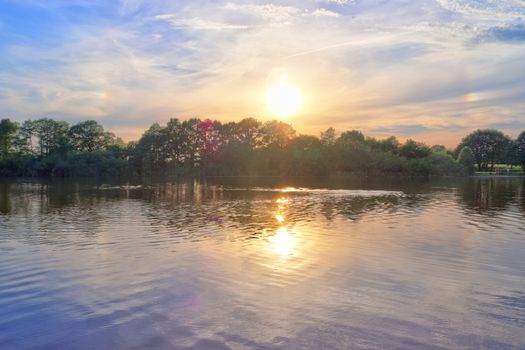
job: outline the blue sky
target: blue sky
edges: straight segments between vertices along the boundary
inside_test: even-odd
[[[417,1],[337,0],[283,1],[175,1],[3,0],[0,5],[0,116],[20,120],[47,116],[74,122],[85,119],[95,119],[127,140],[138,138],[144,128],[155,122],[164,122],[169,118],[208,117],[228,121],[250,116],[264,120],[274,118],[265,106],[265,92],[274,80],[285,77],[301,91],[303,102],[300,112],[286,119],[300,132],[315,134],[331,125],[338,130],[357,128],[380,138],[392,134],[428,142],[453,145],[469,130],[484,127],[498,127],[513,136],[525,128],[525,1],[491,1],[423,0]]]

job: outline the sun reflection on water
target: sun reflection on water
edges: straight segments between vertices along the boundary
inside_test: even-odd
[[[286,207],[289,203],[289,199],[282,197],[276,200],[277,206],[277,213],[275,214],[275,218],[280,225],[281,225],[270,238],[271,246],[271,250],[277,253],[282,256],[291,256],[295,254],[297,243],[297,239],[294,235],[289,232],[287,227],[282,226],[285,221],[285,217],[282,212]]]
[[[284,187],[286,188],[282,188],[281,191],[282,192],[294,192],[298,191],[298,188],[292,187]]]
[[[295,250],[297,245],[297,240],[295,236],[289,232],[287,228],[281,226],[270,239],[270,241],[272,244],[272,250],[280,255],[285,256],[292,256],[295,254]]]
[[[280,198],[276,200],[276,203],[281,204],[287,204],[289,203],[289,199],[285,198]]]

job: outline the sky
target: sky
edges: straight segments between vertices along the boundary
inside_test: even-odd
[[[73,123],[92,118],[126,140],[138,139],[144,130],[155,122],[164,123],[171,117],[185,119],[193,117],[235,121],[250,116],[264,121],[275,118],[264,103],[267,90],[278,81],[286,79],[300,91],[303,104],[298,112],[281,120],[291,123],[299,133],[316,135],[332,125],[338,132],[356,128],[371,136],[384,137],[395,135],[402,139],[411,138],[431,144],[453,146],[467,133],[478,128],[497,128],[514,137],[525,128],[525,0],[313,0],[267,1],[67,0],[0,0],[0,117],[18,121],[49,117]]]

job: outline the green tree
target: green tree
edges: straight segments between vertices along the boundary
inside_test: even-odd
[[[326,173],[327,168],[323,156],[323,142],[314,136],[300,135],[292,140],[289,144],[287,148],[288,161],[286,163],[286,172],[290,175],[320,175]]]
[[[364,137],[359,131],[346,131],[348,132],[343,132],[337,140],[334,146],[335,160],[335,164],[334,168],[339,171],[346,172],[366,172],[370,167],[372,163],[372,159],[371,158],[372,152],[369,146],[364,143]]]
[[[225,133],[225,138],[230,142],[237,142],[252,149],[254,149],[261,145],[262,140],[261,139],[261,126],[262,126],[260,122],[253,118],[246,118],[236,123],[232,123],[228,126],[223,126],[223,133]]]
[[[13,145],[16,151],[20,155],[33,155],[33,145],[34,127],[34,123],[30,120],[26,120],[19,126],[13,142]]]
[[[184,167],[189,171],[192,171],[197,168],[201,165],[201,160],[200,137],[201,135],[199,129],[200,120],[196,118],[192,118],[187,120],[186,120],[181,123],[182,133],[182,154],[184,163]]]
[[[38,140],[38,150],[41,157],[55,153],[59,153],[63,154],[67,153],[70,143],[68,135],[69,127],[68,123],[61,121],[57,121],[47,118],[43,118],[33,122],[34,134]]]
[[[283,149],[289,142],[290,140],[294,138],[296,133],[290,124],[275,120],[273,120],[265,123],[262,127],[261,134],[262,132],[262,142],[265,147],[275,147]]]
[[[432,151],[436,153],[447,153],[447,148],[443,145],[433,145],[431,148]]]
[[[321,140],[322,144],[326,146],[330,146],[334,145],[336,138],[336,133],[334,128],[332,127],[330,127],[323,132],[321,132]]]
[[[162,151],[164,151],[164,137],[165,133],[163,128],[158,123],[154,123],[142,136],[135,148],[136,156],[140,161],[141,170],[153,168],[154,169],[164,164],[165,156]]]
[[[409,139],[400,147],[399,151],[400,155],[408,159],[412,159],[423,158],[428,156],[433,152],[430,148],[423,143],[417,142],[411,139]]]
[[[518,148],[517,142],[513,140],[509,140],[509,141],[505,150],[502,157],[501,162],[505,164],[510,165],[511,167],[515,166],[520,165],[519,153]]]
[[[350,131],[346,131],[342,133],[341,134],[338,139],[338,142],[351,143],[363,143],[365,142],[365,138],[363,134],[359,131],[357,130],[352,130]]]
[[[114,133],[106,132],[103,127],[94,120],[89,120],[87,121],[81,122],[71,126],[68,133],[73,147],[80,152],[91,152],[106,149],[116,141]]]
[[[365,143],[372,149],[376,151],[386,152],[394,154],[398,154],[399,152],[400,143],[395,136],[391,136],[385,139],[379,140],[372,137],[367,137]]]
[[[18,127],[16,123],[13,122],[9,119],[2,119],[0,122],[0,157],[6,158],[9,154],[11,150],[14,137]]]
[[[475,159],[474,154],[470,148],[471,147],[465,146],[461,149],[461,150],[458,157],[458,163],[462,165],[466,170],[468,174],[473,174],[474,172],[476,162]]]
[[[483,130],[477,130],[466,136],[458,146],[458,150],[460,150],[467,145],[473,152],[479,170],[490,168],[492,170],[494,170],[494,164],[498,162],[503,161],[511,139],[505,135],[500,131],[492,129],[487,129]]]
[[[517,162],[522,166],[525,171],[525,131],[523,131],[517,138],[515,142],[515,149]]]

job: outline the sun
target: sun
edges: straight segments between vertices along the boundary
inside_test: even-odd
[[[297,113],[300,108],[302,100],[301,94],[297,88],[291,84],[285,81],[282,81],[277,83],[268,89],[266,97],[266,102],[268,110],[273,114],[282,117],[287,117],[296,113]]]

